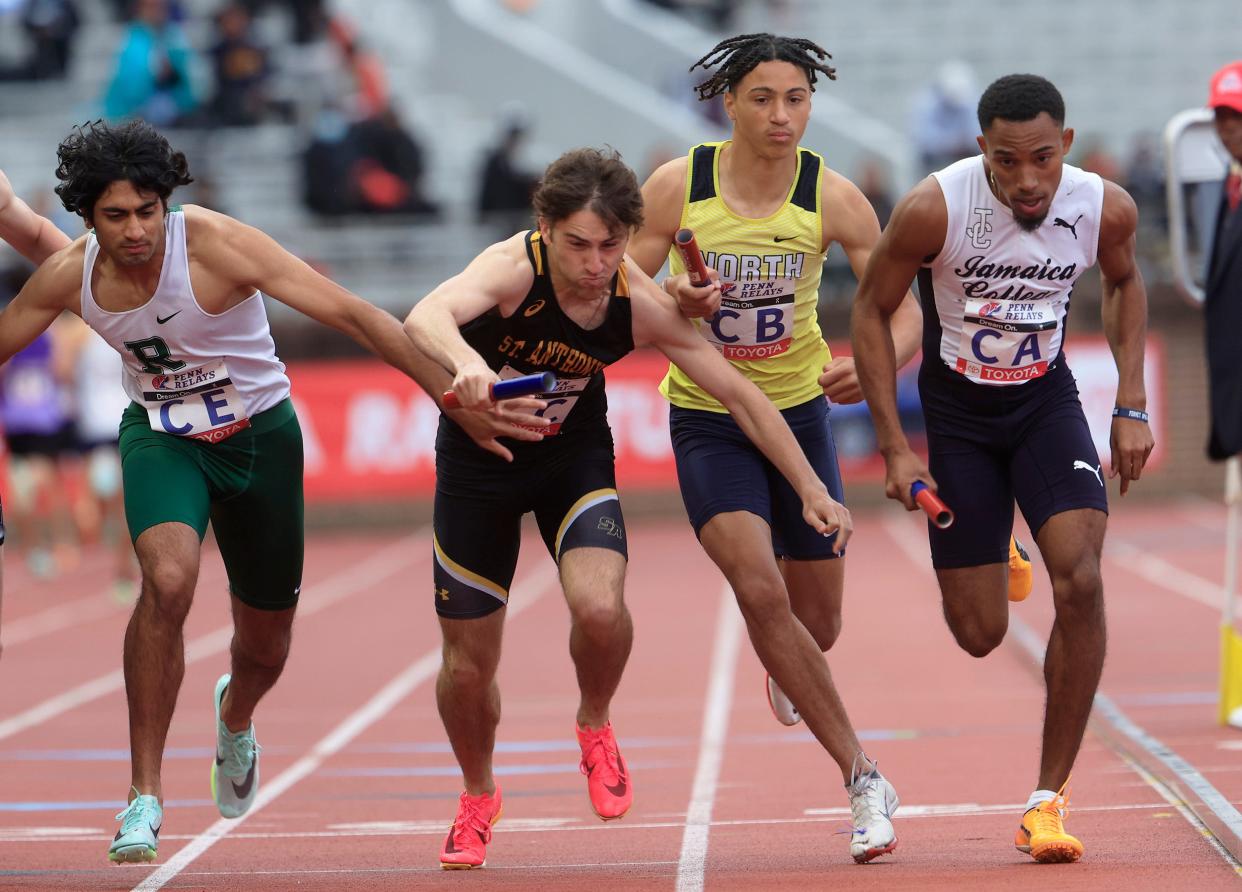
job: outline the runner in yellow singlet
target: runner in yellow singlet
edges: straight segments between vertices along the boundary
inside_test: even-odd
[[[851,357],[831,358],[817,323],[816,305],[823,258],[831,243],[839,244],[859,277],[881,232],[876,215],[859,189],[799,143],[808,120],[816,75],[835,76],[825,51],[808,40],[753,33],[723,41],[694,66],[717,69],[697,89],[702,100],[721,95],[733,127],[731,140],[701,145],[656,170],[643,188],[647,221],[629,249],[643,271],[653,275],[670,255],[674,276],[663,284],[707,339],[765,392],[785,417],[816,472],[838,501],[843,495],[824,393],[838,403],[861,399]],[[769,673],[769,699],[778,718],[787,725],[803,719],[840,768],[853,808],[852,857],[861,862],[892,851],[897,843],[890,818],[898,803],[894,790],[862,752],[821,651],[829,649],[839,632],[843,569],[831,540],[803,535],[794,525],[796,502],[766,462],[740,438],[733,418],[673,365],[660,388],[672,404],[670,422],[683,500],[701,543],[734,588],[755,650]],[[713,280],[707,288],[692,288],[671,243],[680,227],[692,227]],[[893,337],[898,362],[906,362],[920,346],[921,313],[911,296],[896,316]]]

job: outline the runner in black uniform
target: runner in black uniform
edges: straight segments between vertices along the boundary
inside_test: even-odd
[[[501,378],[552,370],[559,377],[555,392],[547,395],[545,442],[514,444],[512,463],[478,449],[453,421],[442,416],[437,439],[437,486],[435,508],[437,613],[448,618],[482,617],[504,605],[517,561],[521,515],[533,511],[549,553],[558,561],[562,552],[575,547],[604,547],[627,557],[624,524],[616,491],[612,435],[606,419],[607,406],[602,369],[634,349],[626,268],[620,268],[611,285],[603,320],[593,329],[584,329],[568,316],[555,297],[546,257],[547,249],[538,230],[525,234],[525,249],[535,275],[531,289],[516,311],[507,318],[496,307],[461,328],[462,337]],[[463,581],[453,561],[485,580]]]
[[[466,408],[485,405],[490,385],[501,378],[550,370],[558,376],[556,391],[545,395],[543,442],[515,444],[506,456],[491,455],[469,442],[447,421],[441,425],[437,446],[434,595],[445,643],[436,699],[467,787],[440,856],[444,868],[480,867],[502,800],[490,768],[500,701],[495,680],[504,615],[517,554],[520,516],[533,510],[549,552],[557,562],[572,622],[570,647],[581,692],[576,727],[592,806],[604,821],[622,816],[632,804],[632,786],[609,722],[609,708],[632,644],[632,624],[622,596],[626,556],[625,530],[615,487],[612,441],[606,418],[603,368],[642,343],[657,347],[725,406],[793,486],[802,502],[804,519],[823,535],[836,531],[839,549],[852,531],[847,510],[829,497],[774,405],[702,339],[669,298],[624,255],[630,233],[642,222],[642,199],[636,178],[616,155],[583,148],[566,154],[550,166],[534,199],[540,227],[488,248],[462,273],[440,286],[413,310],[405,325],[416,345],[455,374],[454,391]]]

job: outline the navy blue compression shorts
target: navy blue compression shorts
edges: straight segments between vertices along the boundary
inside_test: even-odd
[[[774,553],[779,557],[795,560],[835,559],[835,535],[826,538],[810,527],[802,517],[802,502],[787,480],[747,437],[729,414],[673,407],[670,412],[670,429],[682,498],[696,535],[717,514],[745,510],[762,518],[771,527]],[[826,399],[821,397],[781,411],[810,463],[834,499],[843,502],[842,485]]]
[[[1080,401],[1075,381],[1063,357],[1042,377],[1020,385],[990,386],[973,383],[940,365],[937,357],[930,358],[920,371],[919,385],[927,433],[930,470],[939,487],[939,496],[955,511],[956,521],[945,531],[929,523],[929,535],[934,567],[943,569],[969,567],[1007,561],[1015,500],[1034,535],[1053,514],[1078,509],[1095,509],[1108,513],[1104,473]]]

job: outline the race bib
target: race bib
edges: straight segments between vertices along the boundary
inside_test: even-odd
[[[138,376],[151,428],[172,435],[214,442],[219,442],[250,426],[241,397],[229,377],[225,361],[220,359],[196,368],[152,375],[146,374]]]
[[[978,383],[993,384],[1018,383],[1043,376],[1048,370],[1053,341],[1059,325],[1053,305],[1049,302],[1012,301],[989,298],[969,298],[966,302],[961,336],[955,366],[957,372]]]
[[[719,311],[700,326],[700,331],[727,359],[752,361],[772,358],[788,351],[792,343],[794,320],[796,279],[790,278],[754,279],[744,282],[721,280],[722,299]]]
[[[546,428],[530,428],[549,436],[557,434],[565,420],[576,404],[590,381],[590,377],[580,378],[570,378],[558,377],[554,389],[550,392],[536,395],[545,401],[545,407],[536,413],[540,417],[547,419],[550,423]],[[526,374],[506,364],[497,373],[502,380],[512,379]]]

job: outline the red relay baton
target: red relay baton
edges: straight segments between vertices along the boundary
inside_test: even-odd
[[[493,401],[548,392],[552,391],[556,386],[557,378],[551,371],[497,381],[490,385],[489,392]],[[455,392],[450,390],[443,393],[442,399],[445,409],[460,409],[460,403]]]
[[[690,276],[691,284],[697,287],[703,287],[711,283],[707,268],[697,244],[693,230],[686,228],[681,228],[675,234],[674,245],[681,255],[686,268]]]
[[[915,481],[911,486],[911,495],[919,506],[929,517],[934,525],[941,529],[946,529],[953,525],[955,517],[951,509],[922,481]]]

